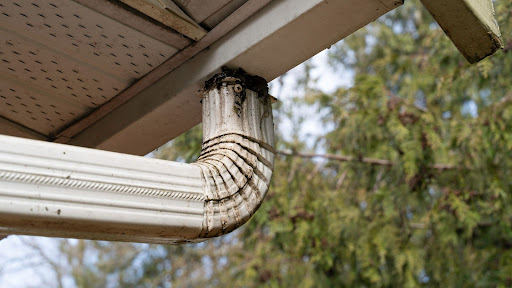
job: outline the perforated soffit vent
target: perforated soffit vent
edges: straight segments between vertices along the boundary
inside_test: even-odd
[[[72,1],[59,0],[25,1],[21,0],[0,2],[0,116],[27,127],[47,136],[51,136],[89,113],[114,97],[120,92],[152,70],[179,50],[163,43],[92,10]]]

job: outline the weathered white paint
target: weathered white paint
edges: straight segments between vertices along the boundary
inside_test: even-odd
[[[101,0],[73,0],[88,8],[111,18],[123,24],[141,32],[168,45],[175,47],[180,50],[191,44],[192,40],[182,36],[183,35],[162,25],[158,25],[153,22],[143,17],[139,17],[135,13],[124,8],[122,3],[118,2]]]
[[[273,169],[274,157],[274,142],[272,112],[268,95],[263,99],[254,92],[246,89],[247,97],[244,102],[240,97],[235,96],[234,85],[229,85],[217,89],[213,89],[204,93],[203,106],[203,114],[205,121],[203,127],[203,150],[198,160],[194,165],[200,166],[205,183],[205,228],[200,237],[210,237],[220,235],[233,230],[246,222],[260,206],[268,189]],[[243,101],[241,106],[237,106],[239,102]]]
[[[275,0],[215,43],[150,86],[139,92],[113,111],[75,136],[68,144],[141,155],[147,153],[201,122],[201,106],[195,92],[202,87],[202,82],[216,72],[224,64],[245,68],[250,73],[259,75],[269,81],[280,75],[392,9],[401,5],[402,1],[378,0],[355,0],[333,1],[311,0]],[[72,135],[62,135],[70,138]]]
[[[494,16],[494,10],[492,0],[421,0],[421,1],[464,57],[471,63],[477,62],[492,54],[503,46],[503,43],[497,21]]]
[[[270,99],[261,97],[253,91],[246,90],[246,98],[240,106],[240,94],[235,93],[234,83],[228,81],[222,86],[204,92],[203,103],[204,123],[203,150],[198,162],[191,164],[179,163],[66,145],[0,135],[0,234],[17,234],[156,243],[180,243],[225,234],[245,223],[260,205],[268,189],[273,167],[273,126]]]
[[[169,0],[119,0],[126,4],[161,23],[196,41],[202,38],[207,32],[207,31],[200,26],[186,14],[175,4]]]

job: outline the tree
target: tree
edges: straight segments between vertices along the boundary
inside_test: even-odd
[[[141,287],[244,286],[355,287],[449,286],[506,287],[512,285],[512,183],[512,80],[512,2],[495,0],[496,14],[506,43],[503,51],[473,66],[466,62],[418,1],[411,1],[330,48],[331,66],[349,68],[355,74],[353,86],[328,93],[312,88],[313,81],[306,72],[302,83],[304,105],[316,105],[323,116],[324,127],[334,127],[312,147],[294,133],[291,141],[285,141],[278,130],[278,150],[285,151],[276,158],[273,182],[264,204],[252,219],[238,231],[204,243],[186,246],[168,246],[62,240],[62,251],[71,262],[84,261],[70,274],[78,287],[104,286]],[[200,127],[196,127],[154,154],[159,158],[191,160],[199,153]],[[281,103],[275,105],[277,128],[282,120],[293,116],[293,111]],[[320,148],[332,157],[315,157],[301,152]],[[91,251],[85,258],[75,251]]]

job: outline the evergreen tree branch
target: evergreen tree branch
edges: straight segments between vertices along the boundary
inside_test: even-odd
[[[336,189],[339,189],[343,183],[346,177],[348,172],[347,171],[346,169],[340,176],[338,179],[338,180],[336,184]]]
[[[388,166],[388,168],[397,164],[391,161],[386,159],[382,159],[365,157],[358,157],[341,155],[327,154],[308,153],[304,153],[293,151],[277,151],[277,154],[294,157],[307,158],[321,158],[345,162],[356,162],[374,165]],[[457,165],[441,163],[437,163],[429,166],[432,168],[441,171],[447,170],[451,170],[460,169]]]

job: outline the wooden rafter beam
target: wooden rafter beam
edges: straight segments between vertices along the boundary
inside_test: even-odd
[[[503,43],[497,21],[494,16],[494,10],[492,0],[420,0],[464,57],[471,63],[475,63],[494,53],[503,47]]]
[[[125,8],[123,3],[119,2],[100,0],[73,0],[76,2],[88,8],[111,18],[123,24],[141,32],[168,45],[176,48],[180,50],[190,45],[193,41],[180,34],[164,25],[159,25],[147,18],[139,17],[138,13]]]
[[[167,26],[192,39],[197,41],[206,35],[207,31],[199,25],[187,15],[175,4],[169,0],[120,0],[124,3]]]

